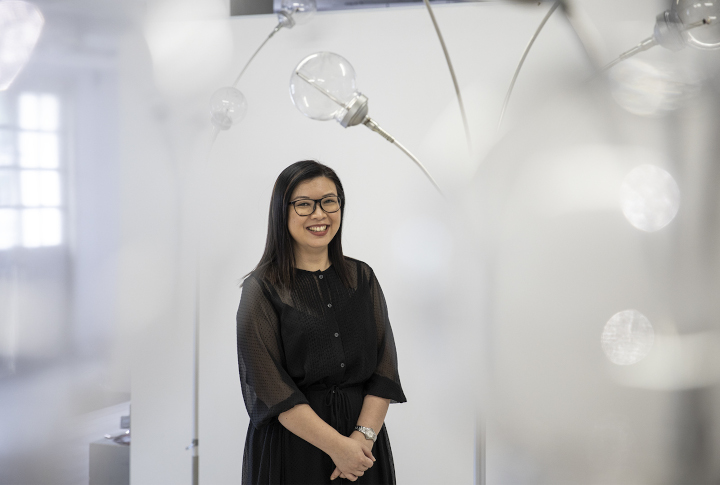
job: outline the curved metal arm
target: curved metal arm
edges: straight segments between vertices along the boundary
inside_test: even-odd
[[[461,94],[449,54],[439,27],[431,7],[429,0],[424,0],[427,9],[435,29],[443,51],[451,75],[459,105],[466,136],[469,152],[472,153],[472,148],[470,132],[468,123]]]
[[[517,78],[527,56],[535,41],[550,17],[557,8],[561,5],[562,0],[556,0],[543,19],[528,43],[523,53],[516,69],[505,97],[497,127],[499,130],[503,119]]]
[[[395,145],[413,161],[423,172],[443,198],[446,198],[443,192],[430,174],[421,162],[406,148],[391,135],[383,129],[370,117],[366,117],[363,124],[373,131],[379,134],[389,142]]]
[[[654,36],[644,40],[634,47],[621,54],[614,60],[602,68],[600,72],[606,71],[613,67],[622,61],[634,56],[639,53],[647,50],[657,45],[662,45],[667,48],[668,46]],[[685,26],[684,31],[687,31],[702,26],[711,24],[713,20],[706,18],[701,19],[701,20]]]
[[[242,76],[249,66],[252,61],[269,40],[283,27],[283,23],[279,23],[253,54],[247,62],[235,80],[232,85],[232,86],[236,88]]]
[[[649,49],[658,44],[654,37],[649,37],[631,49],[623,53],[617,58],[602,68],[600,72],[606,71],[613,67],[617,64],[624,60],[629,58],[639,53]]]

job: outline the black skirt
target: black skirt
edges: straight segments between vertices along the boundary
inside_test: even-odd
[[[373,465],[355,482],[338,478],[331,482],[330,477],[336,466],[327,454],[289,431],[275,419],[258,430],[251,422],[248,428],[243,463],[243,484],[278,484],[295,485],[338,484],[348,483],[382,485],[396,483],[393,459],[387,431],[385,426],[379,431],[377,439],[372,448],[372,453],[376,460]],[[325,421],[345,436],[349,436],[353,431],[363,404],[363,386],[319,388],[304,392],[313,410]]]

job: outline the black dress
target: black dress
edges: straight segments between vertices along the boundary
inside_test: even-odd
[[[383,293],[372,269],[365,263],[346,257],[352,288],[345,287],[332,266],[325,271],[310,272],[296,269],[294,289],[282,290],[254,274],[245,280],[237,316],[237,328],[239,367],[243,396],[250,419],[244,450],[242,484],[326,484],[347,482],[343,479],[329,480],[335,466],[327,454],[292,433],[279,423],[277,416],[299,404],[309,404],[320,417],[345,436],[349,436],[357,423],[364,397],[368,394],[400,402],[406,401],[399,379],[396,352]],[[387,431],[383,425],[372,451],[376,461],[354,484],[395,484],[394,465]]]

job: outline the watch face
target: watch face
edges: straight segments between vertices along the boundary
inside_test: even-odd
[[[371,428],[363,427],[359,426],[355,429],[359,431],[369,440],[373,440],[374,441],[376,436],[373,429]]]

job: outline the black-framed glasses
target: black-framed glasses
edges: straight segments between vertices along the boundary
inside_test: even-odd
[[[341,198],[338,196],[327,196],[320,199],[301,199],[288,203],[294,206],[296,213],[300,216],[308,216],[314,213],[319,202],[322,210],[327,213],[334,213],[341,209]]]

